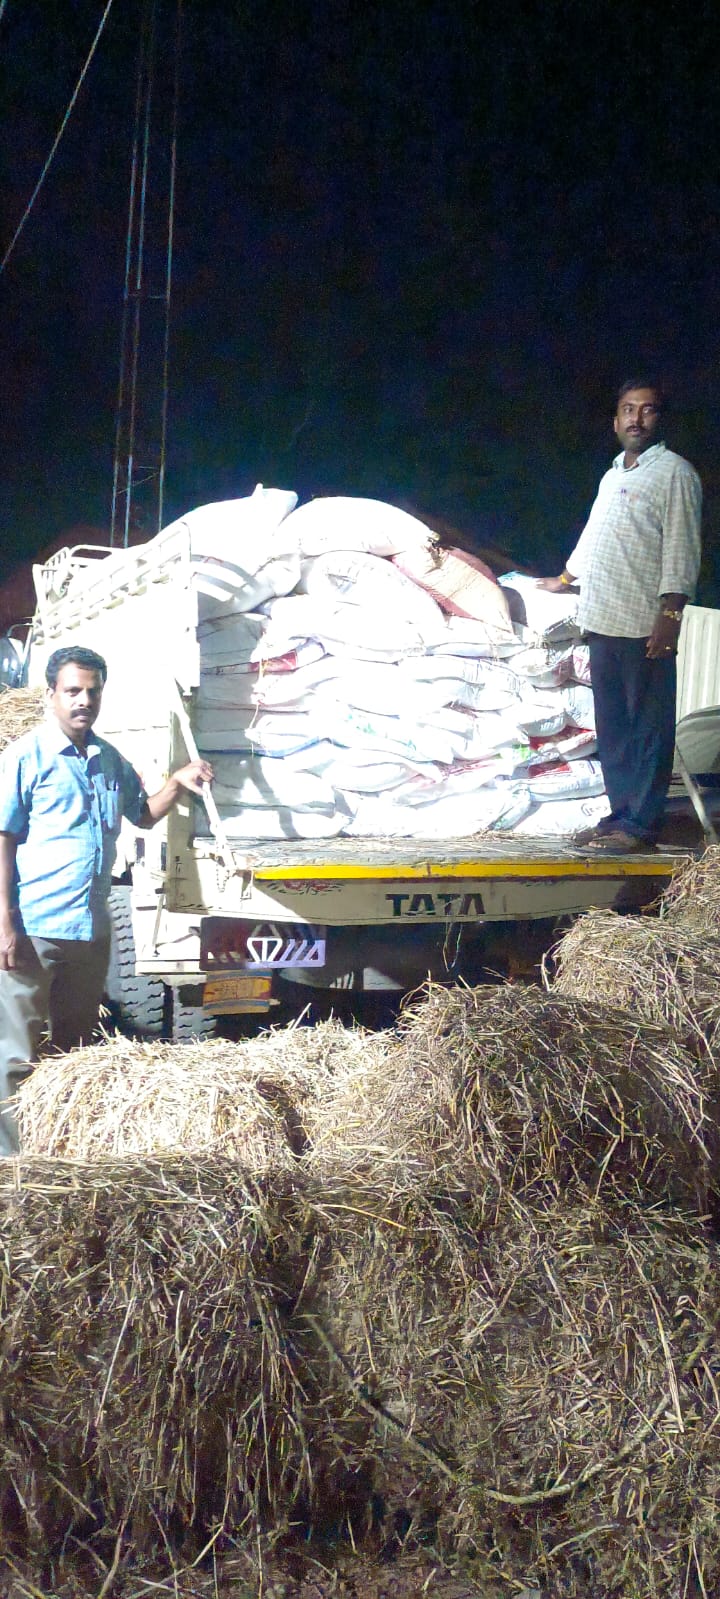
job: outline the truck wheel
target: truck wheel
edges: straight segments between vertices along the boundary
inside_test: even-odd
[[[132,924],[130,889],[122,884],[111,889],[108,904],[111,921],[111,945],[105,997],[113,1020],[121,1031],[135,1037],[162,1037],[164,1024],[164,985],[161,979],[135,973],[135,949]]]
[[[201,988],[196,986],[180,988],[170,987],[168,991],[170,1017],[169,1036],[174,1043],[190,1042],[198,1039],[214,1037],[217,1032],[218,1017],[203,1010],[201,1002]]]

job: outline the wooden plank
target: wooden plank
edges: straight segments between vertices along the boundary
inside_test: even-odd
[[[329,841],[276,841],[249,846],[251,871],[258,880],[387,880],[447,878],[526,879],[569,877],[595,878],[668,877],[686,861],[690,852],[683,850],[599,858],[569,848],[566,840],[496,838],[464,840],[443,844],[419,841],[336,839]]]

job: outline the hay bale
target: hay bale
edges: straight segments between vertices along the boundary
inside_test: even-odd
[[[578,1547],[602,1594],[648,1593],[674,1599],[695,1543],[709,1593],[720,1579],[719,1258],[697,1218],[640,1208],[609,1178],[597,1200],[579,1183],[532,1206],[507,1189],[490,1216],[482,1189],[449,1192],[432,1159],[410,1187],[387,1194],[385,1164],[362,1185],[273,1172],[258,1180],[233,1161],[210,1157],[80,1163],[36,1159],[6,1163],[0,1174],[3,1317],[0,1347],[0,1548],[54,1563],[57,1574],[76,1539],[108,1561],[117,1537],[119,1558],[189,1558],[223,1533],[252,1548],[265,1528],[277,1534],[288,1521],[337,1536],[353,1509],[357,1538],[379,1505],[437,1546],[450,1566],[468,1560],[476,1580],[585,1596],[592,1587],[571,1587]]]
[[[22,688],[16,689],[0,688],[0,752],[12,742],[36,726],[43,716],[44,697],[41,690]]]
[[[240,1159],[257,1174],[272,1165],[291,1166],[307,1145],[304,1105],[320,1093],[338,1058],[354,1045],[339,1023],[328,1022],[312,1028],[291,1027],[261,1034],[255,1039],[236,1044],[218,1040],[176,1045],[136,1042],[115,1034],[99,1044],[43,1061],[21,1087],[18,1098],[18,1122],[23,1153],[87,1160],[113,1155],[211,1151]]]
[[[686,927],[699,937],[720,938],[720,845],[709,845],[699,858],[688,861],[672,878],[660,899],[660,916],[678,926]]]
[[[608,1173],[623,1170],[639,1191],[704,1203],[707,1156],[704,1141],[704,1099],[711,1068],[692,1058],[669,1032],[532,988],[487,986],[472,990],[433,988],[392,1030],[375,1035],[335,1023],[272,1030],[239,1044],[217,1041],[175,1046],[110,1038],[105,1043],[42,1062],[22,1087],[18,1103],[23,1152],[86,1161],[110,1155],[203,1152],[238,1158],[258,1175],[272,1167],[293,1168],[299,1156],[317,1181],[363,1182],[383,1171],[386,1193],[404,1192],[431,1157],[437,1169],[446,1166],[450,1185],[484,1187],[489,1207],[505,1185],[520,1193],[536,1182],[555,1190],[580,1173],[592,1189]]]
[[[571,1179],[582,1179],[592,1193],[612,1173],[621,1173],[637,1194],[670,1195],[705,1208],[708,1171],[704,1106],[710,1067],[695,1060],[665,1028],[636,1023],[630,1016],[528,987],[510,985],[470,989],[430,987],[426,998],[405,1013],[396,1031],[369,1041],[357,1055],[339,1057],[325,1093],[306,1109],[314,1172],[384,1172],[387,1191],[406,1186],[431,1157],[449,1185],[483,1190],[489,1210],[506,1187],[521,1195],[539,1183],[558,1193]]]
[[[299,1391],[285,1347],[284,1316],[299,1293],[308,1266],[297,1193],[277,1170],[263,1181],[228,1159],[205,1162],[188,1158],[160,1161],[129,1159],[82,1165],[44,1159],[0,1164],[0,1257],[3,1261],[0,1360],[0,1547],[53,1554],[75,1530],[82,1536],[125,1534],[141,1550],[199,1527],[240,1526],[251,1511],[257,1521],[300,1490],[308,1470]]]
[[[474,1579],[514,1591],[524,1584],[555,1594],[677,1595],[694,1547],[711,1593],[720,1583],[720,1448],[712,1431],[718,1424],[720,1258],[697,1219],[642,1210],[611,1185],[591,1204],[582,1189],[533,1208],[507,1194],[490,1222],[480,1196],[443,1193],[430,1169],[425,1184],[388,1204],[382,1189],[334,1209],[331,1193],[325,1201],[332,1249],[313,1291],[303,1302],[310,1329],[304,1352],[308,1367],[320,1360],[317,1385],[344,1382],[349,1402],[374,1418],[374,1437],[358,1449],[345,1437],[342,1447],[358,1474],[374,1463],[374,1489],[389,1514],[405,1515],[451,1566],[470,1554]]]
[[[695,1051],[711,1050],[720,1026],[720,940],[712,939],[685,922],[619,915],[611,911],[594,910],[579,918],[553,951],[555,970],[551,992],[583,1000],[596,999],[609,1009],[628,1011],[645,1020],[668,1025]]]

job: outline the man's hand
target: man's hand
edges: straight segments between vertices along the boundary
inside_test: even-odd
[[[174,779],[182,788],[195,793],[201,795],[204,784],[213,782],[214,772],[212,767],[206,760],[198,759],[175,771],[173,775]]]
[[[666,615],[660,610],[656,619],[653,629],[647,642],[646,651],[647,659],[667,659],[676,653],[681,625],[680,621]]]
[[[14,969],[16,964],[17,932],[11,920],[3,920],[0,924],[0,970],[8,971]]]
[[[162,788],[155,794],[148,797],[143,813],[137,824],[142,828],[152,827],[155,823],[165,817],[177,802],[183,790],[202,796],[203,785],[213,781],[214,775],[212,766],[205,760],[197,759],[180,768],[170,776]]]
[[[544,578],[537,581],[537,587],[547,591],[555,593],[568,592],[572,587],[575,581],[569,574],[564,573],[557,577]]]

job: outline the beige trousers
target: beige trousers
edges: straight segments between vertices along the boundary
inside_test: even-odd
[[[48,1032],[51,1049],[64,1053],[90,1038],[97,1024],[109,959],[109,936],[87,942],[22,936],[18,941],[16,965],[11,971],[0,971],[0,1159],[18,1152],[18,1133],[12,1106],[6,1103],[37,1062],[43,1033]]]

